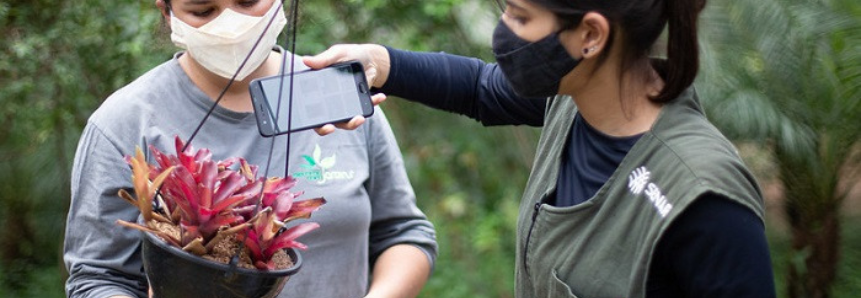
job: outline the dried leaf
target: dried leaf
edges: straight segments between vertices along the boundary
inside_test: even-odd
[[[189,243],[184,247],[183,246],[182,250],[185,251],[192,253],[196,255],[201,256],[207,253],[207,250],[205,246],[204,248],[203,242],[203,238],[201,237],[197,237]]]
[[[133,223],[128,222],[121,220],[117,220],[116,223],[122,226],[130,228],[139,230],[144,232],[148,232],[158,236],[166,241],[172,245],[177,247],[181,247],[179,240],[175,239],[166,233]]]

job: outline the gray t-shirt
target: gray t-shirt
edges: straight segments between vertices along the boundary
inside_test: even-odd
[[[339,131],[322,138],[310,130],[293,134],[287,163],[286,136],[276,137],[268,176],[284,176],[285,163],[289,165],[289,173],[298,179],[293,191],[305,191],[298,199],[325,197],[328,203],[311,216],[322,227],[298,239],[310,248],[301,252],[304,263],[300,271],[290,279],[279,297],[362,297],[367,291],[370,262],[386,248],[399,243],[413,243],[427,254],[432,264],[436,256],[436,244],[433,226],[416,206],[414,192],[408,180],[397,144],[384,114],[377,108],[373,117],[355,131]],[[116,225],[115,220],[136,221],[138,210],[117,196],[119,188],[131,189],[131,170],[123,158],[134,153],[136,146],[142,147],[152,163],[148,146],[152,145],[167,153],[175,154],[174,135],[186,141],[214,102],[195,86],[179,65],[177,55],[113,94],[91,116],[79,142],[72,174],[72,195],[64,246],[64,261],[70,276],[65,285],[68,297],[107,297],[113,295],[145,297],[147,286],[140,257],[140,232]],[[260,137],[253,113],[239,113],[218,106],[192,142],[193,148],[210,148],[214,160],[240,156],[260,166],[259,175],[264,174],[273,139]]]

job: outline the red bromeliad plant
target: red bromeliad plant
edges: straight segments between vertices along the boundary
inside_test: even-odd
[[[207,148],[195,152],[191,146],[183,151],[184,144],[180,138],[176,137],[177,156],[164,154],[154,147],[150,146],[156,165],[148,165],[141,149],[137,148],[135,157],[127,156],[126,160],[132,167],[132,180],[137,198],[133,198],[127,191],[120,190],[119,195],[137,207],[141,212],[144,225],[117,220],[119,224],[155,234],[170,244],[199,256],[212,255],[217,246],[223,246],[227,243],[227,250],[232,253],[244,247],[254,267],[261,269],[277,269],[272,260],[274,255],[286,248],[308,248],[296,239],[320,226],[312,222],[303,223],[287,229],[287,224],[296,219],[307,218],[326,201],[322,198],[294,201],[301,194],[288,191],[296,184],[292,177],[257,178],[257,166],[251,165],[241,158],[233,158],[218,162],[211,160],[212,154]],[[230,169],[238,160],[238,171]]]

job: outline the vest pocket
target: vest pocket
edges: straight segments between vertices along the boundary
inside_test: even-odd
[[[569,298],[578,298],[572,291],[570,287],[563,281],[558,277],[557,270],[553,269],[552,271],[550,284],[548,290],[547,296],[545,297],[552,298],[566,297]]]

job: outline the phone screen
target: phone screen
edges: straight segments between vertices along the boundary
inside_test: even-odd
[[[352,62],[330,66],[324,69],[295,72],[292,79],[293,86],[292,113],[290,107],[291,78],[289,74],[252,80],[250,90],[260,132],[264,136],[272,136],[286,133],[298,131],[321,126],[325,124],[346,121],[357,115],[368,117],[374,113],[363,69],[359,62]],[[293,124],[288,126],[288,118]]]

